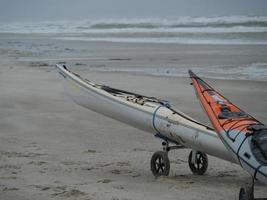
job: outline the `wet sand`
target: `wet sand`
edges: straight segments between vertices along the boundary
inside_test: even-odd
[[[179,150],[170,152],[171,168],[170,176],[155,179],[150,171],[150,159],[154,151],[161,150],[161,141],[146,133],[95,113],[78,106],[65,96],[60,80],[54,68],[55,62],[66,61],[74,71],[93,81],[136,92],[169,100],[174,107],[205,123],[209,122],[200,107],[188,78],[174,77],[152,76],[130,73],[100,71],[94,70],[102,66],[123,67],[162,65],[174,66],[184,64],[188,65],[225,64],[240,64],[256,62],[267,62],[267,47],[263,45],[233,45],[219,46],[205,45],[128,44],[99,42],[83,42],[52,40],[45,36],[35,35],[1,35],[0,50],[0,185],[0,200],[53,199],[112,200],[167,199],[193,199],[238,199],[239,188],[250,181],[249,175],[238,166],[210,156],[208,172],[203,176],[192,175],[187,164],[189,150]],[[218,80],[207,79],[211,84],[234,102],[264,123],[267,123],[267,82],[252,81]],[[267,197],[266,186],[257,182],[255,193],[257,197]],[[93,65],[94,69],[90,70]]]

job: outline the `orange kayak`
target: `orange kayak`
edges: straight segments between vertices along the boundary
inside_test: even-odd
[[[250,115],[248,114],[232,103],[203,80],[191,71],[189,71],[190,76],[197,95],[204,109],[217,133],[221,140],[237,162],[255,178],[267,183],[267,127]]]

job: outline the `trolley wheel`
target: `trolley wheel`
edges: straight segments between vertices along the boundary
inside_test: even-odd
[[[254,200],[253,188],[251,187],[249,187],[245,186],[247,187],[243,187],[240,189],[239,196],[239,200]]]
[[[193,174],[199,175],[203,175],[207,170],[208,166],[208,158],[206,154],[198,151],[196,153],[196,158],[195,162],[192,162],[193,151],[191,151],[189,155],[188,162],[190,168]]]
[[[151,163],[151,170],[154,176],[156,177],[163,176],[167,176],[169,175],[170,167],[170,163],[167,152],[161,151],[157,151],[159,152],[155,152],[152,157],[151,160],[150,165]]]

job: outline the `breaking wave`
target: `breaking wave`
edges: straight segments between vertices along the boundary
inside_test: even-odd
[[[96,20],[66,21],[55,21],[19,23],[0,23],[0,33],[31,33],[54,34],[61,34],[61,39],[73,39],[89,41],[95,40],[98,41],[129,42],[145,42],[176,43],[233,44],[267,44],[267,16],[256,16],[252,17],[246,16],[225,16],[223,17],[185,17],[149,19],[118,19]]]

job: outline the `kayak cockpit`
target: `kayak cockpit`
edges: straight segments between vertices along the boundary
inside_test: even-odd
[[[266,165],[267,165],[267,127],[263,125],[252,125],[250,128],[251,131],[253,131],[253,133],[251,141],[251,149],[255,157],[261,164]]]

